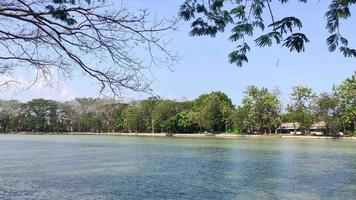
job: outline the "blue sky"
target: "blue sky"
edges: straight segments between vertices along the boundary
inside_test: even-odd
[[[167,35],[167,39],[173,39],[169,48],[178,52],[182,59],[173,67],[174,73],[164,66],[151,69],[154,75],[152,87],[153,93],[163,98],[176,99],[193,99],[203,93],[214,91],[221,91],[226,93],[236,105],[240,103],[245,88],[250,85],[271,89],[278,87],[281,91],[281,101],[287,104],[289,100],[289,94],[293,86],[301,85],[311,87],[316,92],[330,91],[333,85],[341,83],[344,79],[352,75],[356,69],[356,58],[344,58],[339,52],[331,53],[327,51],[325,40],[328,35],[325,29],[325,21],[324,14],[330,1],[313,1],[307,4],[302,4],[295,2],[283,5],[273,5],[276,19],[286,16],[296,16],[302,19],[303,27],[301,31],[306,33],[311,43],[307,44],[305,53],[290,53],[288,49],[276,46],[268,48],[258,48],[253,45],[249,57],[249,63],[240,68],[228,62],[227,56],[234,48],[235,44],[228,41],[229,30],[213,39],[206,37],[189,37],[189,22],[179,22],[178,30]],[[0,94],[1,99],[17,99],[24,101],[34,98],[46,98],[60,100],[66,100],[76,97],[99,97],[98,88],[93,85],[93,81],[83,76],[77,71],[71,80],[61,82],[52,88],[36,87],[22,92],[9,90]],[[149,8],[152,14],[159,16],[171,17],[177,14],[179,6],[184,0],[169,1],[165,0],[127,0],[123,3],[130,8],[138,8],[142,7]],[[344,23],[342,30],[349,39],[350,47],[356,47],[356,29],[352,29],[352,25],[356,24],[356,19],[352,18]],[[144,98],[148,95],[133,93],[125,93],[125,100]]]

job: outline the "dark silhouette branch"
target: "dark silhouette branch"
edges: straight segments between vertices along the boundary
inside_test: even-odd
[[[163,36],[164,32],[174,29],[176,19],[170,20],[161,20],[157,22],[150,22],[147,10],[141,10],[137,12],[131,12],[124,8],[117,10],[105,10],[104,2],[85,4],[76,2],[55,4],[51,1],[19,0],[6,0],[0,3],[0,48],[6,50],[0,52],[0,73],[2,67],[10,65],[32,67],[43,77],[49,77],[58,72],[68,78],[70,72],[79,69],[101,84],[100,91],[104,92],[107,88],[114,94],[119,94],[121,90],[126,89],[142,92],[149,92],[149,80],[145,75],[145,71],[156,65],[162,64],[169,67],[177,60],[177,56],[166,48]],[[139,55],[148,54],[148,61]]]

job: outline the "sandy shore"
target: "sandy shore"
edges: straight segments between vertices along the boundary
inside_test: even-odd
[[[283,135],[280,137],[284,138],[288,138],[303,139],[347,139],[356,140],[356,137],[341,137],[325,136],[309,136],[297,135],[299,136],[295,135]]]
[[[68,133],[71,135],[98,135],[119,136],[134,136],[155,137],[172,137],[193,138],[265,138],[281,138],[281,135],[248,135],[228,134],[212,134],[196,133],[192,134],[182,133],[173,134],[163,133]]]
[[[7,134],[36,135],[84,135],[107,136],[131,136],[154,137],[170,137],[193,138],[262,138],[274,138],[279,139],[277,138],[288,139],[288,138],[295,139],[339,139],[352,140],[356,141],[356,137],[344,137],[322,136],[312,136],[296,135],[282,134],[260,135],[248,135],[226,134],[225,133],[219,134],[207,134],[199,133],[201,134],[196,133],[192,134],[180,133],[176,134],[158,133],[119,133],[115,132],[109,133],[103,133],[81,132],[58,133],[44,133],[24,132],[20,132],[18,133],[9,133]],[[3,134],[5,133],[0,133],[0,135]]]

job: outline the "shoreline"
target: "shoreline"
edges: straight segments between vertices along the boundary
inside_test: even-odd
[[[346,136],[340,137],[336,136],[319,136],[297,135],[282,134],[260,135],[246,135],[228,134],[224,133],[218,134],[214,134],[192,133],[193,134],[185,133],[178,133],[174,134],[162,133],[118,133],[114,132],[106,133],[79,132],[55,133],[50,132],[46,133],[26,132],[20,132],[14,133],[0,133],[0,137],[2,135],[76,135],[81,136],[79,135],[96,136],[121,136],[156,137],[165,137],[188,138],[220,138],[224,139],[224,138],[228,139],[249,138],[267,138],[286,139],[290,138],[295,139],[317,139],[340,140],[356,140],[355,136],[344,137]]]

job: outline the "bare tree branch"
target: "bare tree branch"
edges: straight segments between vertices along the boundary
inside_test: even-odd
[[[177,59],[176,55],[167,49],[163,36],[165,32],[173,30],[177,19],[169,20],[150,21],[148,10],[141,10],[134,12],[130,11],[123,7],[117,10],[106,10],[105,2],[94,2],[86,3],[78,1],[23,0],[6,0],[0,2],[0,48],[4,49],[0,53],[0,74],[5,66],[13,65],[18,66],[11,70],[17,70],[20,66],[34,68],[36,76],[51,77],[58,72],[64,77],[69,77],[72,71],[79,69],[101,84],[100,91],[108,90],[115,94],[119,94],[121,90],[127,89],[142,92],[148,92],[150,80],[145,77],[145,71],[156,65],[162,65],[171,66]],[[47,81],[52,81],[49,77]]]

